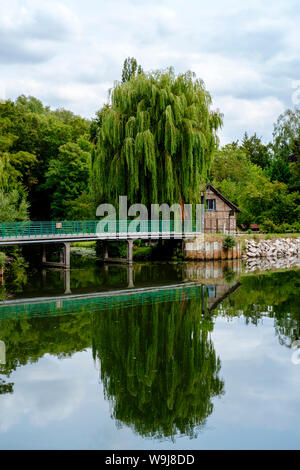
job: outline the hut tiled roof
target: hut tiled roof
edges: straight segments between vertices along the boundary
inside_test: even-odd
[[[219,191],[210,183],[207,183],[206,185],[206,189],[210,189],[212,191],[229,206],[233,210],[237,212],[242,212],[235,204],[230,201]]]

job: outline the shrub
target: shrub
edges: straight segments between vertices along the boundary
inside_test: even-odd
[[[138,261],[149,260],[152,258],[153,247],[151,246],[145,246],[143,247],[137,248],[134,252],[134,260]]]
[[[260,226],[261,231],[265,233],[280,233],[280,227],[276,225],[273,221],[269,219],[265,219],[263,223]]]
[[[283,223],[280,227],[280,233],[286,233],[293,232],[294,230],[292,225],[285,223]]]
[[[223,245],[224,249],[227,250],[235,246],[236,245],[236,241],[235,240],[232,236],[229,235],[225,237]]]
[[[299,233],[300,231],[300,222],[295,222],[292,224],[293,230],[294,232]]]

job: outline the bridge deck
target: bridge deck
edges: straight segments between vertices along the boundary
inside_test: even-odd
[[[144,220],[138,221],[122,220],[117,220],[104,223],[97,221],[61,221],[27,222],[5,223],[0,223],[0,245],[22,244],[35,243],[44,243],[82,241],[109,240],[136,239],[168,239],[173,238],[177,239],[190,238],[201,233],[199,224],[194,221],[190,221],[183,227],[180,221],[178,222],[162,220],[156,221]]]

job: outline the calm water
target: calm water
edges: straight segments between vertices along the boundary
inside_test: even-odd
[[[300,304],[299,300],[300,270],[294,269],[260,273],[244,273],[240,262],[203,264],[163,265],[156,264],[136,265],[133,271],[121,266],[78,268],[68,273],[52,270],[32,272],[23,291],[15,294],[14,299],[27,299],[27,303],[0,307],[0,354],[5,363],[0,366],[0,449],[160,449],[300,449],[300,353],[296,341],[300,339]],[[79,295],[125,289],[147,288],[133,296],[108,296],[105,300]],[[52,302],[34,303],[29,298],[54,297]],[[161,288],[149,292],[149,286]],[[177,287],[180,283],[186,283],[184,289]],[[59,296],[73,296],[66,301]]]

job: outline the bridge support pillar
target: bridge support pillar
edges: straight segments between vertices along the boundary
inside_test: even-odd
[[[46,244],[43,244],[42,247],[42,262],[43,264],[47,262],[46,257]]]
[[[134,265],[130,264],[127,269],[127,274],[128,288],[134,288],[133,273],[133,266]]]
[[[47,262],[46,249],[46,244],[43,244],[42,253],[42,264],[44,265],[58,267],[63,267],[67,269],[70,269],[70,250],[71,242],[63,242],[63,244],[62,248],[59,253],[59,261],[52,262],[48,261]]]
[[[105,262],[108,258],[109,257],[108,252],[108,243],[109,242],[105,241],[103,243],[103,259]]]
[[[71,243],[69,242],[65,242],[64,245],[64,266],[66,269],[70,269],[70,247]]]
[[[132,264],[133,260],[133,241],[132,239],[128,239],[127,242],[127,262],[128,264]]]
[[[70,269],[66,269],[65,272],[65,294],[71,294],[72,292],[71,293],[70,280]]]

